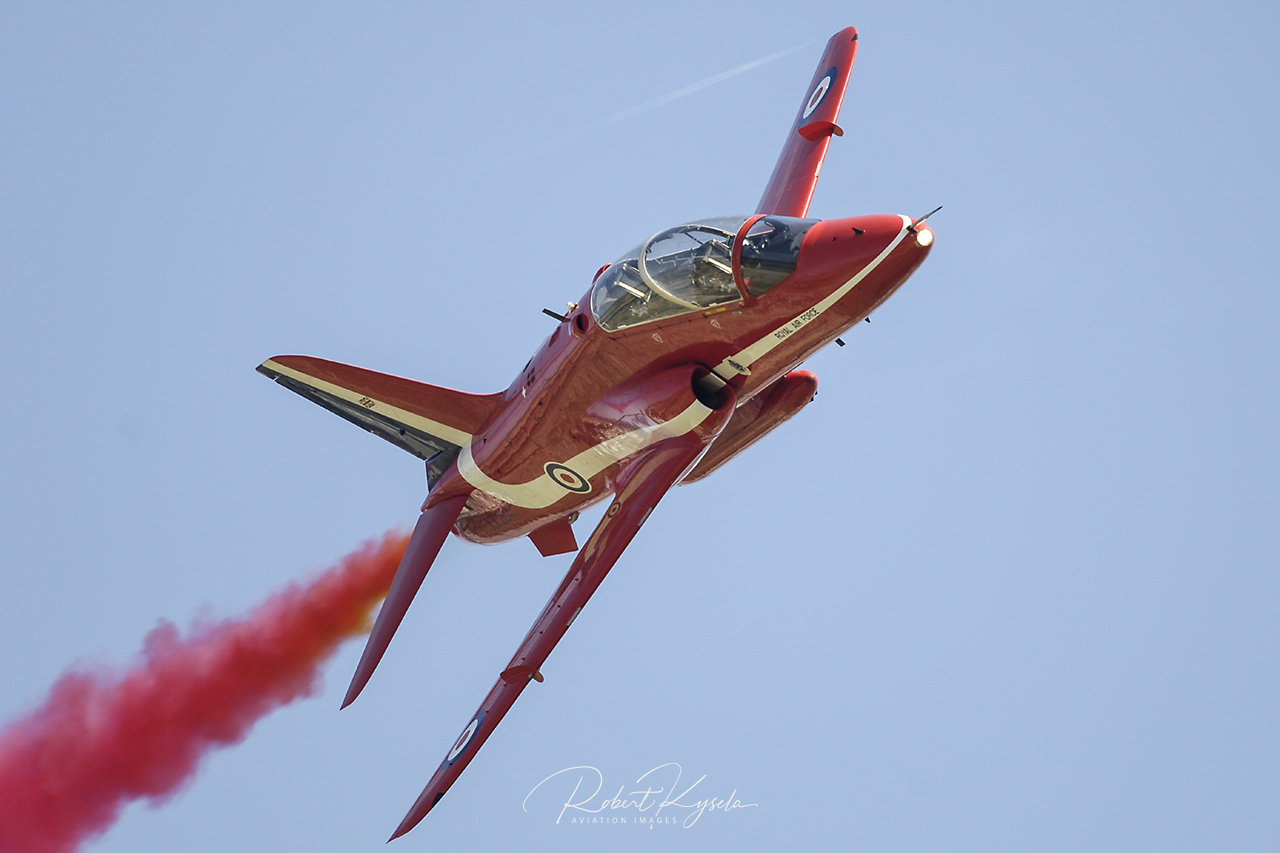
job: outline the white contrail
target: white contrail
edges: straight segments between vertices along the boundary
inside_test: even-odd
[[[465,173],[464,178],[496,170],[563,145],[598,129],[659,107],[791,54],[815,43],[810,41],[735,67],[610,116],[593,124],[535,146],[527,147],[520,152],[492,162]]]
[[[630,108],[598,122],[595,127],[599,127],[619,121],[677,100],[702,89],[716,84],[793,53],[815,43],[811,41],[741,65],[634,107]]]

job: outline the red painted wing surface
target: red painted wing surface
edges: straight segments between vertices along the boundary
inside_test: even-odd
[[[466,496],[457,496],[425,509],[420,516],[385,600],[381,607],[341,707],[345,708],[355,700],[368,681],[387,648],[466,501]]]
[[[602,520],[577,556],[566,575],[508,665],[394,834],[392,840],[408,832],[431,810],[458,777],[531,680],[542,681],[541,666],[664,495],[692,467],[706,448],[706,437],[691,433],[658,443],[635,459],[617,478],[615,497]],[[716,431],[722,428],[733,408],[726,405]]]
[[[837,33],[829,40],[793,126],[789,131],[784,147],[755,213],[802,217],[806,216],[831,136],[844,134],[836,123],[856,54],[858,34],[855,28],[850,27]]]

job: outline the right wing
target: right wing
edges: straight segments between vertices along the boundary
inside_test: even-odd
[[[428,484],[435,482],[501,399],[501,394],[481,395],[471,394],[314,357],[287,355],[267,359],[257,370],[287,388],[428,462]]]
[[[829,41],[815,73],[762,198],[755,213],[802,217],[806,215],[832,134],[844,135],[836,123],[856,54],[858,37],[856,29],[850,27],[835,34]]]
[[[662,497],[692,467],[707,445],[696,434],[691,433],[656,443],[627,467],[617,480],[614,499],[601,522],[577,556],[563,580],[504,671],[394,834],[392,840],[408,832],[431,810],[458,777],[531,680],[542,681],[541,666]]]

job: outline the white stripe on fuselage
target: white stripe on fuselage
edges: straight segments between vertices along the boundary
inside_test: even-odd
[[[830,308],[853,289],[882,262],[905,237],[913,221],[910,217],[899,215],[904,224],[902,230],[880,254],[848,281],[818,303],[734,355],[723,360],[714,372],[727,382],[741,372],[740,368],[749,369],[751,365],[779,345],[793,333],[814,320]]]
[[[660,440],[685,434],[702,423],[712,410],[696,401],[671,421],[631,431],[600,443],[576,455],[562,464],[589,481],[606,468]],[[903,229],[879,255],[848,281],[814,306],[721,363],[714,371],[727,381],[739,373],[738,365],[747,368],[777,346],[793,333],[821,315],[853,289],[882,262],[905,237],[913,220],[902,215]],[[492,479],[479,468],[472,455],[472,439],[463,444],[457,461],[459,472],[469,484],[512,505],[530,509],[541,509],[551,505],[572,492],[545,473],[526,483],[508,484]]]
[[[706,420],[713,410],[696,401],[669,421],[632,430],[599,443],[579,453],[562,464],[588,481],[612,465],[661,440],[686,434]],[[471,485],[512,505],[530,509],[543,509],[573,492],[545,473],[525,483],[509,484],[492,479],[479,468],[472,455],[472,439],[463,445],[457,460],[459,473]]]

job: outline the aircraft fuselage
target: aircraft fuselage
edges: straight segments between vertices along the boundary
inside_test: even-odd
[[[929,253],[933,232],[903,215],[873,215],[820,221],[804,235],[795,271],[758,299],[747,295],[733,302],[611,331],[601,328],[590,311],[590,293],[545,340],[428,498],[427,506],[461,495],[471,495],[454,529],[470,542],[493,543],[525,535],[547,525],[560,523],[612,493],[611,479],[637,450],[664,437],[697,430],[725,404],[741,405],[765,390],[819,349],[868,316],[903,284]],[[741,294],[747,293],[735,255],[734,274]]]

